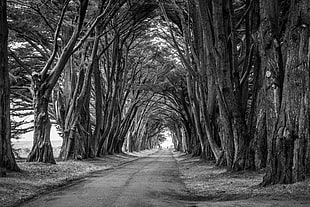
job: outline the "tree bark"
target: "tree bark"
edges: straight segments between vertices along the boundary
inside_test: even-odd
[[[92,75],[94,66],[97,67],[97,55],[99,40],[99,36],[97,33],[92,47],[92,51],[89,64],[87,68],[82,68],[80,72],[78,81],[73,97],[71,105],[68,111],[65,123],[65,131],[63,143],[61,151],[60,156],[63,160],[72,159],[82,159],[94,156],[95,152],[91,150],[94,148],[90,147],[92,137],[92,131],[90,125],[90,113],[89,108],[91,81],[91,75]]]
[[[195,81],[192,79],[188,73],[187,78],[187,85],[189,97],[191,105],[191,110],[193,114],[193,118],[195,126],[197,136],[199,140],[200,145],[201,153],[200,155],[203,160],[206,160],[207,159],[206,154],[206,144],[207,140],[203,131],[202,126],[200,119],[201,109],[200,111],[200,106],[199,106],[196,94],[197,87],[193,86],[195,85]]]
[[[20,170],[16,163],[15,158],[12,151],[11,140],[10,142],[11,136],[10,107],[10,85],[8,65],[8,34],[7,11],[7,7],[6,0],[0,1],[0,177],[6,175],[6,170],[18,171]]]
[[[34,133],[33,138],[34,136],[33,145],[31,151],[27,158],[27,162],[32,162],[36,161],[40,162],[56,164],[56,162],[53,155],[53,151],[52,146],[50,140],[50,133],[51,125],[48,112],[49,97],[45,97],[45,86],[40,78],[39,74],[33,74],[32,88],[33,92],[34,114]]]
[[[309,121],[309,92],[310,83],[309,60],[309,31],[308,12],[310,8],[310,2],[306,0],[296,2],[292,2],[289,11],[289,22],[286,28],[286,34],[288,38],[287,44],[286,59],[283,88],[282,92],[281,106],[277,120],[270,151],[270,158],[268,161],[267,172],[264,178],[262,185],[281,183],[286,184],[304,180],[309,169],[308,161],[309,159],[308,146],[310,136],[309,132],[310,128]]]
[[[235,79],[236,67],[234,61],[231,61],[235,58],[233,55],[234,46],[227,43],[228,35],[229,31],[233,31],[232,25],[225,20],[230,18],[228,4],[223,1],[214,1],[213,4],[214,20],[215,42],[216,48],[218,52],[215,56],[215,64],[219,71],[218,72],[214,72],[218,82],[217,84],[219,88],[217,90],[219,99],[220,109],[222,107],[223,119],[228,119],[223,122],[227,130],[228,139],[233,139],[234,145],[234,158],[232,170],[237,171],[245,169],[247,161],[247,149],[249,145],[249,141],[250,137],[248,136],[246,123],[241,108],[239,101],[240,99],[240,87]],[[233,38],[231,42],[235,41]]]

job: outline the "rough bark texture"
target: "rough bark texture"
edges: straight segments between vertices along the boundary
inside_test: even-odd
[[[187,75],[187,84],[189,97],[191,105],[191,110],[193,113],[193,118],[195,126],[197,137],[198,137],[201,151],[200,155],[203,160],[205,160],[207,159],[206,154],[206,143],[207,141],[205,135],[203,131],[203,127],[200,120],[201,113],[197,98],[196,93],[197,88],[193,86],[195,85],[195,84],[194,80],[189,76],[191,75]]]
[[[191,6],[192,13],[193,25],[193,38],[195,43],[194,47],[190,47],[193,53],[197,54],[197,58],[194,58],[195,62],[197,66],[197,73],[198,77],[197,80],[193,79],[195,83],[193,94],[195,94],[196,104],[196,110],[199,109],[201,130],[202,135],[204,138],[204,143],[202,143],[204,146],[202,151],[204,159],[213,159],[215,156],[216,163],[220,163],[223,156],[223,152],[217,144],[214,137],[214,133],[212,133],[212,129],[210,117],[213,112],[215,100],[214,88],[213,85],[214,83],[211,71],[208,56],[208,49],[205,43],[205,38],[206,34],[202,27],[203,18],[197,6]]]
[[[7,44],[8,36],[7,14],[6,11],[6,0],[2,0],[0,3],[0,177],[6,175],[6,170],[20,171],[16,163],[12,150],[11,143],[10,139],[11,139],[10,114],[10,87],[8,67],[8,53],[7,49],[8,43]]]
[[[258,48],[256,52],[255,59],[255,64],[254,68],[255,72],[255,81],[254,86],[255,88],[256,100],[252,107],[253,113],[253,117],[249,121],[251,135],[252,133],[254,137],[252,144],[252,146],[255,152],[254,158],[255,160],[255,169],[261,169],[266,167],[267,157],[267,136],[271,136],[267,132],[267,115],[267,107],[266,103],[267,101],[266,94],[266,90],[265,67],[262,66],[262,59],[259,54],[259,50],[263,50]],[[258,38],[255,39],[258,41]],[[261,52],[264,54],[264,51]]]
[[[89,104],[90,96],[90,85],[92,70],[92,60],[88,68],[81,69],[78,81],[73,97],[72,102],[69,108],[68,113],[66,118],[65,129],[63,144],[61,149],[60,158],[64,160],[73,159],[80,159],[89,158],[90,154],[94,154],[89,146],[90,141],[91,137],[90,118]],[[97,45],[95,49],[97,53]]]
[[[35,161],[39,162],[50,163],[55,164],[56,162],[53,155],[53,151],[52,146],[50,140],[50,133],[51,125],[48,112],[49,97],[45,97],[45,86],[40,78],[39,74],[33,74],[33,80],[32,85],[33,95],[34,117],[34,125],[33,146],[30,153],[27,158],[27,162],[35,162]]]
[[[272,156],[270,152],[272,148],[272,140],[277,117],[279,113],[281,95],[279,92],[283,89],[279,89],[283,87],[281,84],[277,83],[278,78],[284,76],[279,74],[283,73],[283,71],[279,69],[281,65],[279,55],[276,51],[279,46],[275,37],[277,37],[275,31],[271,28],[276,27],[270,18],[270,14],[275,14],[277,9],[273,5],[274,2],[265,0],[260,2],[260,16],[261,22],[259,30],[258,40],[259,44],[259,51],[261,63],[260,66],[260,72],[262,80],[260,82],[261,87],[259,93],[258,108],[256,113],[257,121],[256,123],[257,127],[257,131],[255,139],[258,147],[256,150],[259,150],[261,144],[267,144],[267,152],[262,152],[267,154],[267,160],[271,160]],[[266,165],[260,161],[256,160],[257,167],[259,168],[261,164]],[[256,158],[261,159],[262,157],[258,154],[256,154]]]
[[[215,35],[215,43],[218,53],[215,57],[218,70],[215,74],[218,82],[218,96],[220,106],[222,113],[222,119],[226,119],[223,123],[225,124],[226,134],[225,134],[229,139],[233,139],[234,145],[234,157],[232,169],[235,171],[244,170],[247,162],[247,148],[249,144],[250,137],[248,136],[246,123],[241,108],[239,101],[240,97],[240,89],[235,80],[235,70],[234,61],[232,61],[235,57],[229,55],[233,55],[234,46],[227,43],[228,36],[233,30],[226,19],[229,19],[228,5],[223,1],[213,1],[213,20]],[[232,42],[235,40],[231,36]]]
[[[310,8],[310,2],[306,0],[291,3],[289,17],[290,21],[286,28],[286,34],[288,38],[287,46],[285,72],[283,86],[283,91],[281,105],[272,141],[272,146],[269,152],[270,154],[267,171],[262,184],[265,185],[279,183],[292,183],[306,179],[306,174],[309,169],[309,165],[307,165],[309,140],[309,88],[310,84],[309,75],[309,35],[308,12]]]

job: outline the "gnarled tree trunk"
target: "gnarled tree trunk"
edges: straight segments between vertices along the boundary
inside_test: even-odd
[[[264,185],[280,183],[291,183],[304,180],[309,169],[309,149],[310,134],[309,115],[309,92],[310,82],[309,59],[309,32],[308,12],[310,9],[310,2],[306,0],[295,2],[291,2],[289,13],[289,22],[286,28],[286,34],[288,38],[287,44],[285,71],[282,94],[281,106],[272,141],[272,146],[269,151],[270,155],[267,171],[262,184]]]
[[[27,158],[27,161],[30,162],[36,161],[40,162],[56,164],[56,162],[53,155],[53,151],[50,140],[50,133],[51,125],[48,112],[49,97],[45,97],[45,86],[40,78],[39,74],[33,74],[33,78],[32,87],[33,92],[34,114],[34,126],[33,145],[30,153]]]

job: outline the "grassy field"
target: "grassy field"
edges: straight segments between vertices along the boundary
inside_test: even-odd
[[[18,153],[18,157],[21,158],[26,158],[28,155],[32,147],[33,142],[29,140],[19,139],[21,140],[12,140],[12,144],[14,151]],[[58,157],[60,151],[61,143],[62,145],[62,140],[51,140],[51,143],[53,148],[54,156],[57,157]]]

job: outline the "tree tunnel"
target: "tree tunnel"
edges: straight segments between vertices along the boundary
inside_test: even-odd
[[[164,140],[162,133],[167,130],[171,132],[175,149],[216,163],[232,171],[249,170],[267,168],[268,172],[263,184],[288,183],[302,180],[310,173],[309,106],[308,37],[308,14],[309,2],[304,0],[293,3],[286,1],[216,0],[139,0],[47,0],[23,1],[8,1],[9,55],[9,64],[11,83],[11,115],[20,117],[33,114],[34,143],[27,160],[50,163],[55,163],[50,138],[51,124],[56,124],[63,141],[60,156],[61,160],[82,159],[109,154],[153,148]],[[19,135],[12,124],[12,132],[15,137]]]

